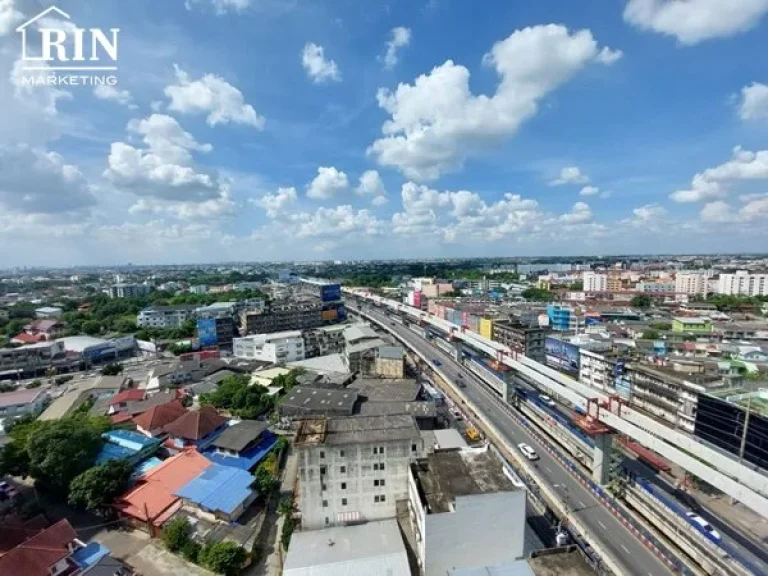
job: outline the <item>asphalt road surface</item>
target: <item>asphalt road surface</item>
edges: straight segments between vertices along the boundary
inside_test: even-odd
[[[589,531],[591,537],[610,553],[614,560],[627,575],[647,576],[665,576],[673,573],[628,530],[588,491],[509,415],[483,383],[450,356],[417,335],[406,327],[398,323],[391,325],[389,318],[369,307],[364,311],[384,323],[402,339],[428,358],[440,360],[442,371],[455,382],[461,372],[466,386],[462,391],[478,408],[489,421],[494,424],[510,445],[515,446],[522,442],[530,444],[541,458],[536,464],[538,471],[556,493],[560,494],[567,506]]]

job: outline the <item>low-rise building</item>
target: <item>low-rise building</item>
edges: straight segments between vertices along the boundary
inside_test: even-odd
[[[251,487],[254,482],[254,478],[248,471],[212,463],[185,484],[174,491],[174,495],[181,498],[184,507],[197,515],[209,520],[221,520],[227,522],[235,522],[256,499],[257,494]]]
[[[504,471],[502,462],[493,456],[486,447],[484,453],[475,449],[437,451],[412,463],[408,469],[408,505],[416,542],[416,553],[421,572],[426,576],[443,576],[457,570],[482,566],[489,566],[513,561],[523,557],[526,519],[526,491],[516,487]]]
[[[76,353],[68,354],[59,340],[52,342],[43,342],[12,348],[0,348],[0,379],[15,379],[42,374],[52,367],[56,368],[58,372],[64,372],[75,369],[82,363],[82,356]]]
[[[67,520],[63,519],[55,524],[24,540],[0,555],[0,574],[11,576],[67,576],[81,573],[81,568],[73,557],[76,552],[84,548],[85,544],[79,540],[75,531]]]
[[[215,438],[207,449],[203,451],[204,455],[214,463],[237,468],[248,471],[253,470],[277,443],[277,437],[269,431],[269,421],[243,420],[229,426]]]
[[[377,348],[374,367],[374,374],[386,378],[391,378],[402,379],[405,375],[405,352],[403,348],[399,346],[382,346]]]
[[[305,357],[310,358],[332,354],[342,353],[345,345],[344,332],[347,326],[343,325],[330,325],[305,330],[301,333],[304,340]]]
[[[147,436],[156,437],[165,433],[165,427],[184,415],[187,411],[178,399],[170,402],[152,406],[133,418],[137,431]]]
[[[539,362],[544,362],[545,358],[545,341],[548,329],[525,324],[513,320],[507,321],[498,320],[493,322],[492,333],[492,339],[497,342],[506,346],[519,353]]]
[[[155,306],[143,309],[138,313],[136,322],[138,327],[143,328],[158,328],[162,329],[171,328],[178,328],[182,326],[184,322],[193,317],[194,312],[196,308],[194,305],[170,305],[168,306]]]
[[[326,529],[297,532],[293,534],[283,570],[283,576],[331,576],[344,575],[389,576],[407,576],[411,574],[407,554],[397,522],[393,520],[381,520],[360,525],[331,527]]]
[[[304,340],[301,331],[292,331],[278,332],[266,334],[257,334],[233,339],[233,356],[279,364],[303,360],[305,356]]]
[[[97,465],[102,464],[110,460],[124,460],[134,465],[149,457],[159,449],[160,445],[160,440],[148,437],[138,432],[121,429],[107,431],[101,436],[104,441],[100,452],[96,460]]]
[[[699,333],[708,334],[712,332],[713,324],[711,319],[702,317],[674,317],[672,324],[672,332]]]
[[[42,307],[35,310],[35,314],[36,318],[41,319],[58,319],[62,317],[63,312],[62,308],[58,307]]]
[[[280,403],[278,409],[281,417],[292,419],[351,416],[358,397],[357,391],[345,389],[337,390],[310,387],[296,386],[287,393]]]
[[[50,398],[48,390],[40,388],[33,389],[20,389],[10,392],[0,393],[0,421],[7,419],[12,419],[29,414],[36,416],[41,412]]]
[[[315,301],[277,301],[268,303],[263,309],[246,309],[240,312],[239,317],[240,330],[241,334],[259,334],[295,330],[304,330],[319,327],[327,322],[323,319],[323,306],[319,299]]]
[[[202,451],[214,440],[216,436],[224,430],[229,419],[219,414],[217,410],[211,406],[204,406],[197,410],[189,410],[172,422],[162,428],[169,436],[169,440],[166,446],[172,450],[182,450],[188,447],[194,447]]]
[[[148,284],[128,283],[119,283],[111,286],[104,291],[111,297],[109,298],[127,298],[142,297],[148,295],[152,288]]]
[[[424,453],[423,441],[412,416],[399,415],[386,417],[356,417],[301,421],[294,446],[298,457],[299,485],[299,506],[303,528],[310,529],[396,517],[396,500],[406,499],[408,492],[409,463]]]

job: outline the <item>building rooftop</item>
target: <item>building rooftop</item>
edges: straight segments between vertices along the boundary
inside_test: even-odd
[[[483,452],[464,450],[440,450],[411,464],[412,469],[428,507],[428,513],[437,513],[450,512],[457,497],[470,495],[512,491],[516,490],[510,479],[504,474],[502,464],[487,450]]]
[[[348,345],[354,344],[360,341],[368,339],[374,339],[379,338],[377,334],[369,325],[361,323],[350,325],[344,330],[344,337]]]
[[[353,344],[348,343],[346,347],[346,353],[347,355],[380,348],[386,346],[386,342],[378,337],[374,339],[357,341]]]
[[[253,494],[251,487],[254,481],[253,476],[246,471],[235,468],[212,463],[212,464],[184,485],[175,491],[175,495],[200,506],[206,510],[217,511],[227,514],[232,513]]]
[[[197,410],[192,410],[188,411],[175,420],[164,426],[163,430],[173,436],[195,441],[200,440],[227,422],[227,418],[218,413],[216,409],[211,406],[204,406]]]
[[[324,373],[348,373],[348,368],[344,360],[344,356],[340,353],[336,353],[288,363],[287,366],[292,368],[296,367],[300,367],[311,370]]]
[[[212,464],[209,460],[195,451],[184,451],[168,459],[145,474],[141,482],[127,492],[116,501],[115,507],[124,513],[144,521],[150,520],[158,524],[162,524],[163,516],[179,500],[174,492],[183,486]]]
[[[402,360],[405,353],[403,348],[398,346],[383,346],[379,348],[377,353],[379,358]]]
[[[178,399],[170,402],[158,405],[152,406],[133,419],[135,424],[145,430],[150,431],[164,428],[167,425],[184,415],[187,411]]]
[[[350,415],[359,396],[356,390],[345,389],[337,390],[325,388],[319,388],[296,386],[286,395],[280,403],[281,408],[290,408],[310,412],[317,412],[321,413],[329,410],[338,411],[348,411]]]
[[[63,519],[21,543],[0,557],[0,574],[11,576],[49,576],[51,566],[71,555],[69,547],[78,536],[67,520]]]
[[[353,526],[345,526],[309,531],[295,532],[292,538],[283,570],[283,576],[403,576],[411,574],[405,547],[396,520],[384,520]]]
[[[47,390],[40,388],[35,388],[33,389],[20,389],[10,392],[0,393],[0,408],[4,408],[17,405],[25,405],[34,402],[42,395],[47,394]]]
[[[56,342],[60,342],[66,350],[80,352],[92,347],[103,346],[110,344],[108,340],[106,340],[89,336],[80,335],[78,336],[71,336],[57,339]]]
[[[362,378],[354,381],[348,386],[348,389],[354,389],[360,396],[364,397],[373,402],[382,401],[387,402],[392,401],[411,402],[417,399],[421,390],[421,385],[416,380],[408,379],[370,379]]]
[[[367,400],[359,403],[356,414],[363,416],[383,416],[403,414],[410,415],[419,418],[434,418],[436,415],[436,408],[434,403],[426,401],[405,402],[401,401],[383,402],[379,402]]]
[[[712,322],[709,318],[691,317],[674,317],[673,320],[681,323],[688,324],[699,324],[701,325],[708,324]]]
[[[317,444],[338,445],[409,440],[416,440],[420,438],[420,434],[413,417],[408,415],[393,415],[389,416],[360,416],[333,418],[325,420],[304,420],[300,425],[295,443],[297,446]]]
[[[451,449],[464,448],[468,447],[467,442],[457,430],[453,428],[449,428],[447,429],[439,429],[433,431],[437,448],[442,450]]]
[[[269,428],[269,422],[265,421],[247,420],[242,421],[231,425],[220,434],[213,442],[213,446],[224,449],[239,452],[246,448],[250,444],[259,438],[262,433]]]

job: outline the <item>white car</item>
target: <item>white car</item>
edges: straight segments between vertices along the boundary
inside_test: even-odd
[[[721,536],[718,531],[714,529],[712,525],[699,515],[692,512],[687,512],[686,514],[689,519],[699,526],[702,531],[711,536],[714,541],[721,542]]]
[[[555,407],[556,404],[555,404],[554,400],[550,397],[543,394],[539,396],[540,400],[546,405],[550,407]]]
[[[534,461],[539,459],[538,454],[534,451],[532,447],[524,443],[518,444],[518,448],[523,455],[529,460]]]

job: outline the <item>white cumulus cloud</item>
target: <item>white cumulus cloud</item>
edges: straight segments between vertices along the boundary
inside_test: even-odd
[[[185,6],[187,10],[193,9],[195,5],[200,4],[210,5],[218,16],[224,15],[230,12],[242,12],[250,6],[252,0],[185,0]]]
[[[309,42],[304,47],[301,54],[302,65],[311,79],[316,83],[322,83],[328,81],[341,81],[341,73],[335,61],[326,59],[324,49],[322,46]]]
[[[589,185],[582,188],[579,193],[580,196],[595,196],[600,194],[600,188],[593,186]]]
[[[230,123],[249,125],[258,129],[263,129],[265,122],[264,117],[259,115],[251,105],[246,103],[242,92],[219,76],[212,74],[207,74],[196,80],[191,80],[187,73],[177,67],[175,67],[176,83],[166,87],[164,91],[170,102],[168,106],[169,110],[186,114],[204,114],[208,125],[213,126]]]
[[[297,202],[298,195],[295,187],[280,187],[275,194],[267,194],[257,199],[252,200],[252,203],[264,209],[268,217],[274,219],[286,215],[288,208]]]
[[[742,119],[747,120],[764,119],[768,118],[768,86],[756,82],[743,88],[741,92],[741,97],[739,109],[739,114]]]
[[[307,185],[307,197],[318,200],[324,200],[329,199],[349,188],[349,181],[346,173],[338,170],[334,167],[321,167],[317,169],[318,175]]]
[[[99,99],[109,101],[115,102],[119,104],[135,108],[137,107],[132,104],[132,98],[131,93],[127,90],[119,90],[113,86],[105,85],[99,85],[94,88],[94,96]]]
[[[683,45],[694,45],[705,40],[727,37],[754,28],[768,10],[768,0],[629,0],[623,14],[625,21],[636,27],[674,37]]]
[[[378,171],[374,170],[367,170],[359,177],[359,184],[355,190],[358,195],[372,198],[371,203],[375,206],[381,206],[387,202],[387,193]]]
[[[561,169],[560,173],[558,177],[549,182],[550,186],[556,186],[572,184],[585,184],[589,182],[589,177],[585,174],[576,166],[569,166]]]
[[[14,4],[14,0],[0,0],[0,37],[10,33],[14,30],[16,25],[24,18],[21,12],[17,10]]]
[[[768,179],[768,150],[753,152],[745,150],[738,146],[733,149],[733,159],[725,163],[697,174],[693,177],[690,188],[676,191],[670,195],[671,199],[679,203],[689,203],[720,198],[726,196],[728,191],[727,185],[731,182]]]
[[[394,68],[398,61],[398,53],[401,48],[405,47],[410,43],[411,35],[411,30],[408,28],[400,26],[392,29],[390,39],[387,43],[387,47],[384,59],[384,68],[390,70]]]
[[[373,142],[367,151],[382,165],[396,167],[408,177],[415,180],[433,180],[445,172],[458,168],[470,152],[514,134],[522,122],[537,114],[540,101],[590,63],[605,61],[589,29],[571,32],[562,25],[543,25],[515,31],[508,38],[496,43],[482,61],[495,70],[499,78],[498,87],[492,96],[471,94],[469,84],[470,70],[449,60],[420,76],[411,84],[401,84],[393,91],[382,88],[377,93],[378,105],[391,116],[382,126],[383,137]]]

